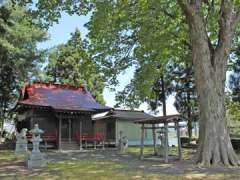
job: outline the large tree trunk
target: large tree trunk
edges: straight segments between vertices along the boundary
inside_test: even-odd
[[[200,119],[199,124],[200,124],[199,137],[199,142],[197,162],[201,163],[205,165],[215,164],[235,165],[239,164],[238,159],[232,147],[227,127],[226,119],[225,115],[224,98],[224,90],[225,84],[222,80],[222,77],[217,76],[219,69],[212,71],[212,68],[209,68],[210,65],[206,66],[202,66],[201,63],[203,61],[210,58],[210,54],[206,53],[207,54],[196,57],[195,61],[195,77],[197,80],[197,90],[199,98]],[[225,77],[225,74],[221,75]],[[196,54],[195,52],[192,53]]]
[[[213,48],[207,33],[206,26],[203,18],[200,14],[201,5],[202,1],[193,1],[192,5],[186,1],[178,0],[179,4],[186,16],[188,22],[192,47],[192,57],[197,91],[199,100],[200,117],[199,124],[199,142],[197,162],[207,166],[211,164],[215,165],[219,164],[230,165],[240,165],[238,158],[233,149],[228,131],[225,113],[225,92],[224,94],[225,85],[227,62],[236,23],[237,19],[235,19],[233,5],[226,1],[222,1],[221,12],[221,17],[219,21],[219,36],[217,48]]]

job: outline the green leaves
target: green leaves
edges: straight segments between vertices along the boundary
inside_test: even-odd
[[[0,70],[0,85],[0,113],[1,119],[8,115],[9,109],[13,107],[17,98],[20,96],[18,91],[23,84],[31,80],[34,71],[37,72],[37,64],[41,62],[42,60],[43,51],[39,51],[37,48],[37,43],[46,40],[48,34],[43,29],[38,26],[37,21],[30,16],[27,12],[25,7],[13,6],[9,3],[4,5],[0,7],[0,61],[1,65]]]
[[[227,96],[226,103],[226,112],[228,123],[229,128],[230,126],[231,134],[235,135],[238,134],[239,136],[240,132],[239,130],[240,122],[240,103],[235,101],[232,101],[230,97],[231,96]]]
[[[34,0],[36,1],[28,0],[10,0],[15,4],[17,4],[21,6],[26,6],[28,7],[28,11],[31,15],[33,17],[40,20],[42,27],[48,27],[52,25],[53,23],[58,22],[62,12],[66,12],[71,15],[72,14],[85,15],[89,12],[90,12],[93,7],[92,0],[69,0],[65,1],[59,0],[52,0],[48,1],[44,0]]]
[[[46,74],[45,81],[52,81],[56,82],[57,81],[61,83],[68,84],[76,85],[77,86],[82,85],[86,85],[88,89],[96,99],[99,102],[104,103],[102,94],[106,79],[101,73],[100,66],[92,60],[88,52],[87,46],[86,42],[82,41],[80,32],[77,28],[74,33],[71,34],[71,37],[67,43],[58,46],[51,51],[48,57],[48,64],[46,68]]]

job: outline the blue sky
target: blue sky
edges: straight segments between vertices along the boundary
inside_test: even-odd
[[[67,14],[63,13],[61,19],[60,19],[58,24],[54,24],[51,28],[50,26],[48,33],[49,33],[49,40],[45,42],[38,45],[39,48],[50,48],[59,44],[67,42],[70,37],[70,35],[77,27],[81,32],[82,37],[85,37],[88,32],[88,31],[84,26],[85,23],[87,23],[90,17],[88,16],[78,16],[76,15],[70,16]],[[119,75],[118,79],[120,83],[116,88],[118,91],[123,89],[125,85],[127,85],[130,81],[133,76],[134,70],[133,68],[129,68],[127,71]],[[115,103],[114,97],[115,93],[110,91],[109,89],[105,89],[103,93],[104,98],[107,106],[109,106],[113,107]],[[177,113],[173,105],[174,99],[174,97],[169,97],[168,101],[167,102],[167,114],[173,114]],[[142,104],[139,109],[146,111],[147,111],[147,104]]]

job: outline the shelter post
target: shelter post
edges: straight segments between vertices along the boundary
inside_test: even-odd
[[[181,144],[180,137],[180,131],[179,122],[175,122],[175,125],[177,133],[178,145],[178,150],[179,160],[183,159],[182,158]]]
[[[82,122],[80,118],[79,125],[79,142],[80,148],[79,146],[81,152],[82,149],[83,151],[82,146]]]
[[[154,124],[152,124],[152,131],[153,141],[154,155],[157,155],[156,146],[156,129]]]
[[[141,142],[140,155],[140,159],[143,159],[143,155],[144,145],[144,131],[145,131],[144,127],[144,123],[143,122],[141,129]]]
[[[165,131],[165,145],[164,143],[165,148],[163,149],[165,149],[164,156],[165,163],[169,162],[168,161],[168,122],[164,122],[164,125],[165,129],[164,127]]]
[[[62,122],[62,115],[60,112],[59,121],[59,130],[58,137],[59,135],[58,149],[61,150],[61,143],[62,139],[61,141],[61,136]]]
[[[69,138],[69,142],[71,142],[71,119],[67,120],[69,121],[69,136],[68,134]]]

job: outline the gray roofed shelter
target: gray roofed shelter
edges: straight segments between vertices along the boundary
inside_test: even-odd
[[[93,118],[93,120],[108,119],[106,118],[112,117],[121,118],[122,120],[126,119],[124,120],[135,120],[133,121],[143,119],[155,117],[153,116],[148,114],[143,111],[130,110],[114,109],[113,111],[113,109],[108,112],[107,113],[105,116]]]
[[[142,111],[128,110],[116,109],[112,109],[104,115],[100,117],[93,117],[95,134],[96,133],[104,133],[106,138],[105,141],[106,143],[114,145],[118,145],[119,140],[120,136],[120,132],[122,132],[122,135],[127,137],[128,139],[128,144],[131,145],[140,145],[140,138],[139,138],[141,133],[139,124],[135,124],[134,121],[144,119],[151,118],[155,117]],[[152,138],[151,131],[146,131],[145,136],[146,144],[152,144]]]
[[[176,115],[171,115],[155,117],[138,120],[135,121],[136,124],[141,124],[141,143],[140,154],[140,158],[143,159],[144,139],[145,139],[144,136],[145,132],[147,129],[151,129],[152,131],[153,140],[154,144],[154,152],[155,156],[157,154],[156,147],[156,129],[160,129],[160,132],[162,137],[161,144],[163,145],[163,149],[161,149],[161,151],[163,150],[165,163],[166,162],[168,162],[168,152],[169,150],[168,145],[169,147],[168,138],[168,123],[173,123],[175,124],[175,128],[177,132],[178,148],[178,154],[180,161],[182,156],[181,150],[180,133],[180,131],[179,122],[184,121],[185,118],[182,116],[178,114],[174,114]],[[164,127],[158,126],[160,124],[164,124]],[[151,125],[150,127],[148,126]]]

